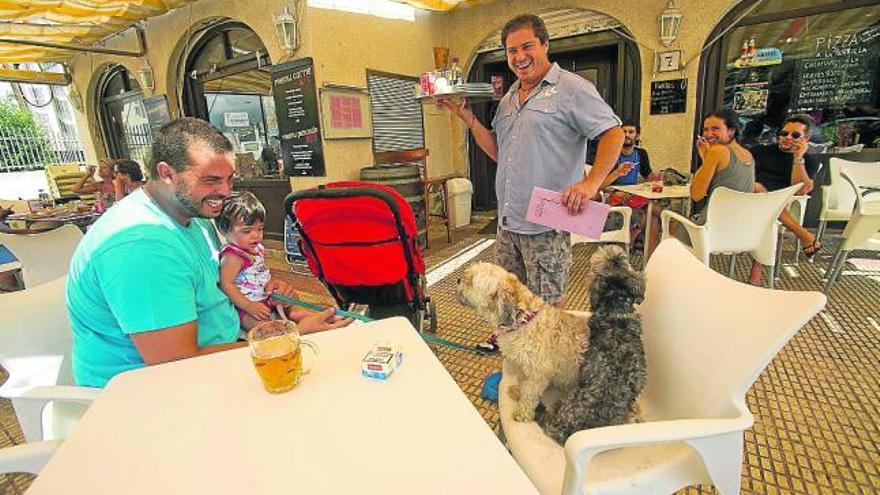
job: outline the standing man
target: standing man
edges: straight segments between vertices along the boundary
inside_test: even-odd
[[[219,288],[219,239],[210,219],[220,214],[224,198],[230,194],[235,168],[232,147],[228,139],[207,122],[193,118],[183,118],[164,125],[155,135],[150,166],[151,180],[108,210],[89,230],[78,246],[72,259],[67,284],[67,304],[73,335],[72,363],[75,380],[79,385],[102,387],[116,374],[144,366],[226,350],[245,345],[236,341],[240,331],[238,315],[227,296]],[[348,324],[333,318],[332,309],[304,318],[299,324],[301,332],[324,330]],[[265,286],[268,291],[294,295],[286,284],[274,280]]]
[[[511,20],[502,28],[501,41],[506,51],[508,64],[517,79],[500,102],[490,130],[483,126],[466,106],[446,101],[441,102],[466,123],[478,145],[498,164],[495,187],[498,200],[498,225],[495,262],[514,274],[547,303],[562,306],[571,262],[570,234],[528,222],[525,218],[533,187],[539,187],[562,192],[562,199],[571,214],[579,213],[586,201],[596,196],[606,176],[616,162],[624,139],[619,120],[590,82],[548,61],[549,37],[543,21],[535,15],[522,15]],[[588,140],[599,137],[595,163],[586,178],[583,172]],[[477,348],[490,354],[499,351],[493,335]]]
[[[765,192],[778,190],[797,184],[802,186],[795,195],[808,195],[814,187],[813,179],[820,166],[818,158],[807,153],[809,141],[816,123],[809,115],[795,114],[785,119],[776,144],[754,146],[750,150],[755,160],[756,167],[755,176],[755,192]],[[778,219],[797,236],[801,243],[803,254],[811,260],[822,247],[820,240],[795,220],[785,209]],[[760,285],[763,271],[761,264],[753,263],[749,281],[754,285]]]

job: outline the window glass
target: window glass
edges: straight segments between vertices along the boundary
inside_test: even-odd
[[[878,112],[878,58],[880,48],[880,13],[876,7],[863,7],[736,28],[727,39],[724,105],[739,111],[747,132],[743,138],[746,144],[771,142],[784,118],[790,113],[805,113],[811,115],[819,124],[811,139],[818,152],[833,146],[840,147],[859,144],[871,147],[880,135],[880,116]],[[784,2],[766,2],[778,10],[804,7],[797,1]]]

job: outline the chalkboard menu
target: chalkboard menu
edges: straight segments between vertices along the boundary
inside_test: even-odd
[[[313,58],[303,58],[291,62],[273,66],[271,72],[273,93],[281,143],[281,150],[285,173],[291,176],[326,176],[322,144],[319,114],[319,104],[315,80]]]
[[[674,80],[655,81],[651,82],[650,114],[662,114],[685,113],[687,94],[687,79],[676,79]]]
[[[878,57],[876,53],[868,52],[866,53],[835,57],[803,59],[796,61],[794,81],[790,105],[792,109],[799,111],[808,111],[816,108],[831,109],[842,108],[846,106],[873,103],[875,97],[875,82],[878,65]]]
[[[148,123],[152,132],[156,132],[161,126],[171,121],[171,118],[167,102],[165,95],[157,95],[152,97],[144,99],[143,103],[146,111],[146,115]]]

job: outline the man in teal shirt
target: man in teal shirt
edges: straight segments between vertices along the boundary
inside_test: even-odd
[[[78,247],[72,259],[67,286],[67,305],[73,332],[73,372],[78,385],[103,387],[109,379],[121,372],[149,365],[241,347],[243,343],[236,342],[239,331],[239,319],[234,307],[219,287],[219,239],[209,219],[219,215],[224,197],[230,195],[235,168],[232,146],[224,136],[207,122],[192,118],[177,119],[162,127],[155,136],[150,167],[151,181],[115,205],[92,226]],[[318,331],[345,325],[348,321],[335,319],[331,309],[299,321],[301,332]],[[265,289],[293,295],[287,284],[274,279]]]

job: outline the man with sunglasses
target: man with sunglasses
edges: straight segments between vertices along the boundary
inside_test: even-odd
[[[808,154],[808,145],[815,123],[809,115],[795,114],[786,118],[778,135],[777,143],[773,144],[756,146],[750,150],[755,160],[756,169],[755,192],[772,191],[785,188],[795,184],[802,184],[796,195],[808,195],[814,187],[813,179],[819,168],[819,161],[817,157]],[[781,222],[799,238],[804,254],[811,260],[823,245],[814,235],[796,221],[786,210],[779,217]],[[749,283],[760,284],[762,275],[761,264],[753,264]]]
[[[549,61],[549,35],[543,21],[535,15],[521,15],[507,22],[501,33],[501,40],[507,55],[508,66],[517,78],[500,102],[490,130],[481,124],[464,102],[460,106],[448,100],[440,102],[465,122],[476,142],[498,165],[495,185],[499,220],[496,243],[496,262],[516,276],[547,303],[562,306],[571,262],[570,237],[567,233],[529,222],[525,218],[533,188],[538,187],[561,192],[563,202],[571,214],[580,213],[588,200],[596,196],[606,176],[617,161],[624,139],[619,119],[601,97],[593,84]],[[588,140],[599,139],[595,159],[590,174],[583,175]],[[488,353],[498,352],[498,347],[492,337],[478,349]]]

